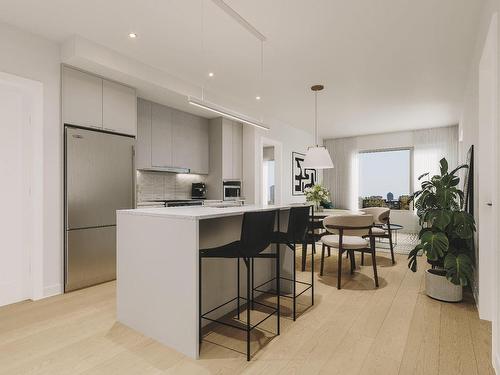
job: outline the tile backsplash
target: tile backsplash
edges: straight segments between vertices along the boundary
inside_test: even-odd
[[[193,174],[181,174],[166,172],[159,172],[141,171],[137,170],[137,202],[168,199],[187,199],[191,198],[191,184],[197,182],[206,182],[206,176]]]

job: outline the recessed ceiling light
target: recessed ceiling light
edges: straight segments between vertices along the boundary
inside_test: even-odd
[[[209,72],[208,75],[208,76],[212,78],[213,76],[214,78],[214,73],[213,72]]]
[[[132,32],[128,34],[129,38],[133,39],[137,38],[137,34]]]
[[[262,98],[260,96],[255,96],[257,97],[254,99],[259,100]]]

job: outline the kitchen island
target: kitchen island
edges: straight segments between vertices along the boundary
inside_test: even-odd
[[[274,209],[280,209],[280,222],[282,229],[286,227],[289,206],[269,206],[205,207],[194,207],[148,208],[117,211],[117,320],[122,323],[156,340],[193,358],[197,358],[199,353],[198,334],[198,300],[199,288],[198,255],[199,249],[214,247],[240,239],[242,219],[244,212]],[[237,296],[237,267],[235,259],[218,259],[203,262],[203,312]],[[274,274],[274,266],[268,258],[256,261],[255,272],[255,285],[272,278]],[[291,253],[282,251],[281,264],[283,276],[288,277],[293,264]],[[225,306],[217,317],[236,309],[236,303]],[[241,291],[246,290],[245,277],[241,277]],[[244,265],[240,261],[242,274]]]

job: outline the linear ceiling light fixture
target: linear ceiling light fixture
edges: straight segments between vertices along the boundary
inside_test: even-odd
[[[266,41],[266,37],[261,33],[251,24],[224,1],[222,0],[213,0],[211,1],[227,14],[258,39],[263,42]]]
[[[188,103],[195,106],[218,114],[224,117],[232,119],[258,128],[264,130],[269,130],[269,127],[262,123],[258,121],[249,118],[241,114],[237,113],[225,108],[198,98],[192,97],[188,97]]]

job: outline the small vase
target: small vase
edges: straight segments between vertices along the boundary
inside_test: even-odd
[[[323,207],[321,206],[320,202],[314,202],[314,210],[317,212],[321,212],[323,211]]]

